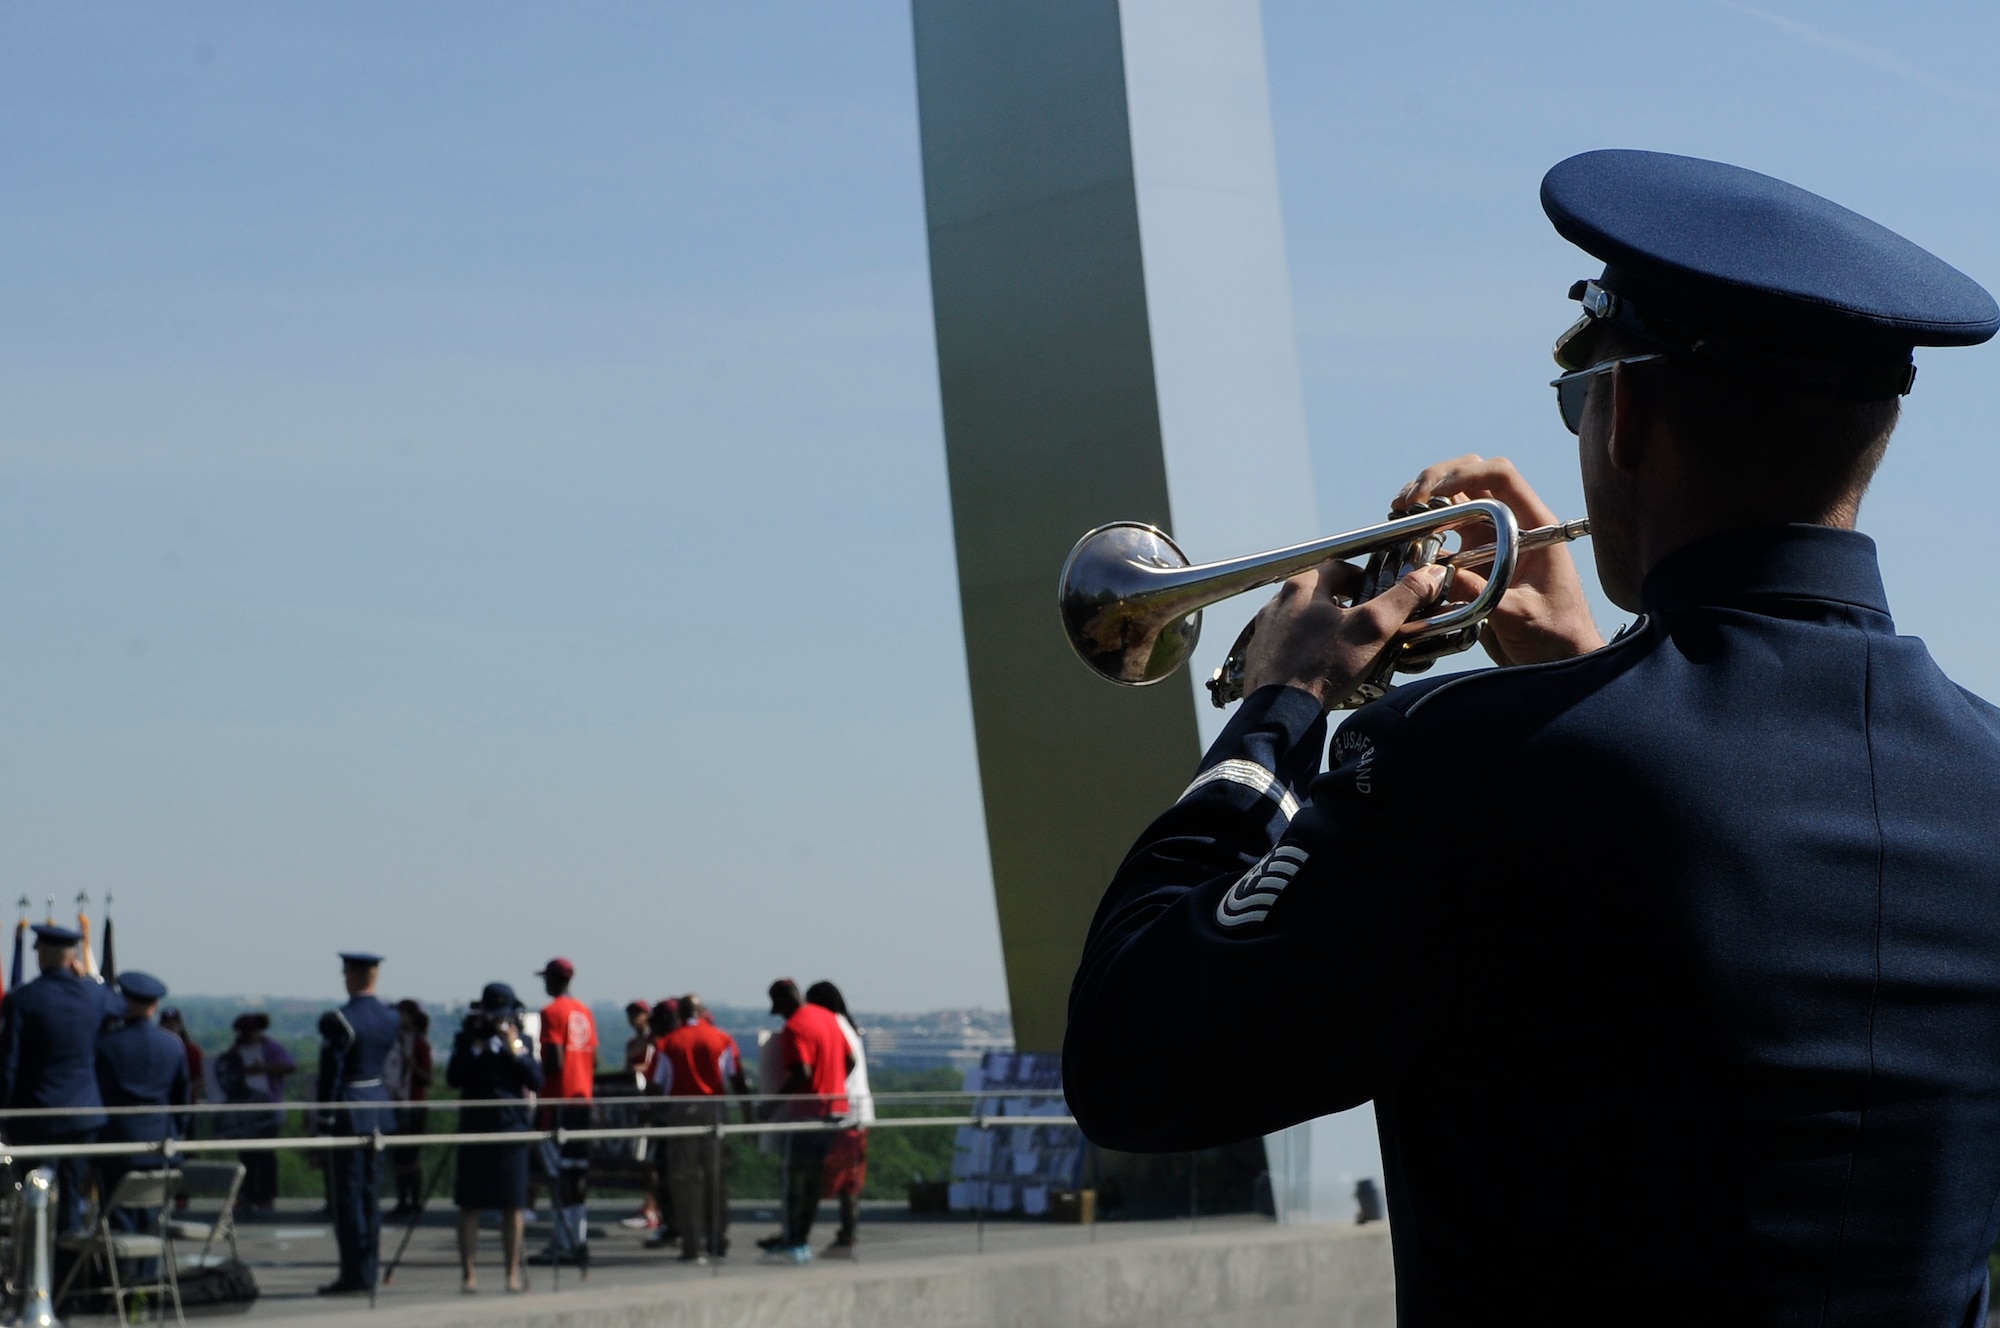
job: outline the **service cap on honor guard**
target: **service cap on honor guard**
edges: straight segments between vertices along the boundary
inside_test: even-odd
[[[117,976],[116,983],[120,991],[129,999],[141,1001],[158,1001],[165,997],[168,989],[162,981],[152,975],[139,971],[127,971]]]
[[[1566,370],[1587,367],[1591,328],[1608,322],[1641,341],[1704,366],[1812,394],[1856,400],[1888,399],[1908,392],[1913,381],[1912,347],[1978,345],[2000,332],[2000,307],[1980,284],[1904,237],[1814,193],[1754,171],[1709,160],[1638,150],[1601,150],[1570,157],[1547,172],[1540,191],[1544,209],[1560,235],[1606,263],[1602,276],[1571,287],[1586,313],[1557,343],[1556,359]]]
[[[339,952],[339,957],[344,965],[355,967],[378,967],[383,963],[382,955],[366,952]]]
[[[32,924],[32,930],[35,935],[35,944],[62,947],[71,947],[79,945],[83,939],[81,933],[74,929],[54,924]]]

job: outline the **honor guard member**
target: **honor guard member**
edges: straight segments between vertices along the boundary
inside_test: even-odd
[[[382,956],[359,952],[341,952],[343,979],[350,998],[342,1008],[322,1014],[319,1024],[322,1041],[317,1092],[319,1102],[348,1104],[321,1111],[320,1132],[333,1135],[368,1135],[393,1129],[391,1112],[381,1105],[389,1100],[383,1081],[383,1066],[400,1035],[401,1017],[373,994]],[[338,1279],[319,1288],[322,1296],[372,1291],[377,1279],[380,1231],[379,1156],[372,1147],[333,1149],[328,1155],[331,1197],[339,1255]]]
[[[1607,264],[1572,291],[1585,313],[1558,344],[1558,407],[1576,434],[1601,586],[1635,621],[1602,646],[1566,552],[1527,552],[1486,636],[1502,667],[1400,686],[1346,720],[1321,770],[1327,712],[1441,590],[1435,567],[1351,608],[1339,598],[1359,573],[1334,563],[1289,581],[1255,621],[1242,708],[1116,873],[1091,929],[1069,1007],[1064,1087],[1088,1137],[1119,1150],[1191,1150],[1249,1137],[1372,1100],[1382,1144],[1402,1328],[1526,1315],[1539,1324],[1982,1325],[2000,1218],[2000,711],[1948,681],[1917,638],[1897,635],[1858,507],[1914,375],[1912,347],[1981,343],[2000,329],[2000,309],[1976,283],[1905,239],[1827,200],[1758,173],[1685,157],[1613,150],[1568,159],[1545,177],[1541,200],[1560,233]],[[1391,505],[1496,496],[1530,527],[1556,519],[1508,463],[1467,457],[1427,468]],[[1255,1095],[1227,1076],[1160,1087],[1158,1069],[1210,1034],[1275,1073]]]
[[[538,973],[551,1000],[540,1013],[541,1056],[544,1075],[543,1096],[555,1105],[544,1109],[544,1128],[585,1129],[590,1127],[598,1038],[590,1008],[568,992],[576,970],[571,960],[557,956]],[[589,1265],[587,1193],[589,1158],[589,1141],[573,1140],[557,1145],[553,1140],[541,1143],[539,1157],[554,1192],[551,1243],[530,1259],[530,1263]]]
[[[166,985],[150,974],[128,970],[115,983],[122,996],[123,1014],[100,1034],[96,1048],[96,1075],[108,1118],[98,1137],[99,1143],[124,1142],[156,1144],[165,1139],[187,1136],[187,1117],[171,1115],[165,1108],[186,1106],[190,1100],[190,1073],[184,1043],[153,1022],[159,1003],[167,993]],[[120,1178],[129,1170],[159,1167],[162,1159],[149,1153],[99,1158],[100,1201],[109,1203]],[[122,1207],[111,1210],[113,1228],[129,1232],[151,1232],[157,1210]],[[151,1266],[136,1268],[135,1281],[151,1280]],[[118,1108],[153,1107],[159,1111],[122,1112]]]
[[[77,956],[82,937],[76,930],[51,924],[33,926],[39,977],[10,993],[4,1003],[4,1030],[0,1030],[0,1101],[9,1109],[64,1113],[6,1118],[4,1126],[8,1142],[20,1145],[92,1144],[105,1122],[96,1071],[96,1048],[100,1030],[115,1007],[104,985],[82,974]],[[89,1165],[83,1157],[55,1158],[58,1185],[57,1230],[66,1234],[79,1228]],[[19,1168],[30,1170],[43,1164],[44,1159],[20,1159]]]

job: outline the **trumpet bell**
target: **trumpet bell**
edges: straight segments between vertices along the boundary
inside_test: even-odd
[[[1114,522],[1088,531],[1072,549],[1061,572],[1059,608],[1068,641],[1080,659],[1103,678],[1128,686],[1147,686],[1166,679],[1186,663],[1200,639],[1201,608],[1162,602],[1157,583],[1160,574],[1187,569],[1192,563],[1167,533],[1142,522]]]

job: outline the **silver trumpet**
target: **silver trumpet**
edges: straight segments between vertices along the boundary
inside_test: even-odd
[[[1588,518],[1522,531],[1508,506],[1491,498],[1451,504],[1439,498],[1422,510],[1374,526],[1241,558],[1194,566],[1165,532],[1141,522],[1116,522],[1093,529],[1077,542],[1062,567],[1058,604],[1068,640],[1080,659],[1098,675],[1125,686],[1147,686],[1169,677],[1186,663],[1198,641],[1203,607],[1269,585],[1331,560],[1368,556],[1362,587],[1351,603],[1372,598],[1415,569],[1436,564],[1451,570],[1485,567],[1486,585],[1465,604],[1436,606],[1374,666],[1337,709],[1358,706],[1387,692],[1393,672],[1419,673],[1443,657],[1474,645],[1480,626],[1510,585],[1519,553],[1577,539],[1590,533]],[[1217,708],[1242,698],[1243,653],[1252,629],[1246,628],[1207,685]],[[1466,526],[1490,526],[1492,541],[1445,552],[1446,536]]]

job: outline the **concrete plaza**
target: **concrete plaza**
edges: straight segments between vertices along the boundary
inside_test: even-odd
[[[901,1204],[871,1205],[864,1214],[858,1258],[797,1267],[758,1259],[754,1240],[775,1230],[775,1211],[766,1204],[737,1204],[731,1216],[735,1255],[708,1267],[680,1265],[672,1252],[644,1249],[642,1235],[616,1225],[624,1206],[598,1205],[590,1274],[535,1267],[528,1295],[503,1293],[497,1231],[482,1230],[478,1295],[460,1294],[450,1208],[434,1211],[419,1223],[392,1284],[381,1289],[371,1309],[363,1298],[322,1299],[312,1289],[334,1275],[332,1227],[311,1203],[289,1203],[277,1216],[242,1225],[240,1245],[263,1290],[255,1304],[191,1310],[191,1319],[309,1320],[318,1328],[448,1328],[460,1324],[572,1324],[621,1328],[781,1324],[794,1328],[905,1324],[939,1328],[1062,1325],[1382,1325],[1393,1324],[1393,1277],[1384,1227],[1280,1227],[1267,1219],[1237,1216],[1154,1222],[1108,1222],[1089,1227],[1009,1220],[980,1223],[959,1216],[912,1218]],[[384,1226],[385,1263],[402,1237],[404,1223]],[[531,1227],[529,1249],[537,1248],[544,1231]]]

